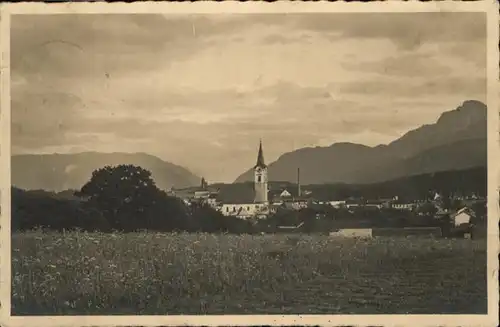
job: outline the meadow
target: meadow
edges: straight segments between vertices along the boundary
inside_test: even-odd
[[[141,233],[119,234],[84,233],[44,233],[37,231],[12,235],[12,315],[100,314],[302,314],[312,313],[333,314],[378,314],[486,313],[486,245],[484,240],[405,238],[346,239],[315,235],[234,235]]]

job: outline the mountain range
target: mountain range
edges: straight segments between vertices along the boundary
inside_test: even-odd
[[[409,132],[387,145],[380,145],[373,147],[350,143],[336,143],[326,147],[304,148],[284,154],[275,161],[269,164],[269,177],[271,181],[279,181],[295,183],[297,179],[297,168],[300,168],[302,185],[332,183],[363,184],[382,182],[402,177],[442,171],[459,170],[477,167],[486,167],[487,158],[486,105],[477,101],[467,101],[454,110],[443,113],[435,123],[422,126]],[[200,185],[200,178],[185,168],[144,153],[107,153],[86,152],[74,154],[15,155],[11,157],[12,177],[12,185],[19,188],[29,190],[41,189],[58,192],[69,189],[79,189],[90,179],[92,171],[107,165],[130,164],[138,165],[150,171],[159,188],[166,190],[172,187],[180,188]],[[236,183],[253,181],[253,172],[252,167],[236,179]]]
[[[269,164],[268,172],[270,180],[297,182],[297,169],[300,168],[300,180],[302,184],[343,183],[363,184],[380,182],[402,177],[441,171],[458,170],[486,166],[487,160],[487,110],[486,105],[478,101],[469,100],[465,102],[456,109],[443,113],[435,123],[422,126],[410,131],[391,143],[373,147],[350,143],[336,143],[326,147],[309,147],[286,153],[281,156],[275,161]],[[252,167],[236,179],[235,183],[247,182],[253,180]]]
[[[158,187],[165,190],[171,187],[188,187],[200,184],[200,178],[184,168],[162,160],[154,156],[142,153],[109,153],[86,152],[74,154],[13,155],[11,159],[12,175],[12,185],[25,190],[36,190],[40,189],[58,192],[69,189],[80,189],[90,178],[93,171],[108,165],[131,164],[140,166],[150,171]]]

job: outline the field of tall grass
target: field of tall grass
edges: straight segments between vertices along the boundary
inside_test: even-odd
[[[321,313],[325,314],[402,313],[485,313],[487,305],[486,296],[486,246],[484,241],[413,238],[378,238],[366,240],[332,238],[327,236],[287,235],[233,235],[134,233],[135,234],[61,233],[30,232],[12,235],[12,315],[99,314],[268,314],[276,313],[293,314]]]

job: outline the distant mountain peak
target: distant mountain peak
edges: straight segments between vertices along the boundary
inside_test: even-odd
[[[469,123],[486,119],[487,112],[487,108],[485,104],[479,101],[475,100],[467,100],[454,110],[449,111],[442,113],[438,120],[435,124],[444,123],[455,123],[453,122]]]
[[[338,142],[325,147],[307,147],[283,154],[276,161],[269,164],[269,177],[271,181],[279,180],[292,182],[296,181],[297,166],[301,168],[301,181],[305,184],[339,183],[361,183],[384,180],[416,174],[423,172],[432,172],[436,170],[459,169],[485,165],[486,161],[486,104],[476,100],[466,100],[455,109],[442,113],[437,121],[428,123],[408,132],[399,138],[386,145],[379,145],[374,147],[348,142]],[[248,171],[238,177],[235,182],[252,181],[252,173]]]
[[[486,110],[487,108],[486,104],[478,100],[467,100],[463,102],[462,106],[456,109],[459,110],[465,108],[469,108],[482,109]]]
[[[12,182],[13,186],[28,190],[39,189],[50,191],[62,191],[66,189],[80,189],[90,178],[93,171],[106,166],[115,166],[123,164],[131,164],[139,166],[150,171],[158,187],[165,190],[174,187],[186,187],[199,185],[200,178],[185,168],[163,160],[155,156],[145,153],[127,153],[123,152],[105,153],[92,151],[69,154],[46,154],[42,155],[32,154],[12,156]]]

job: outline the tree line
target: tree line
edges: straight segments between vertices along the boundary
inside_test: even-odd
[[[243,232],[248,229],[249,222],[224,216],[210,207],[202,204],[187,205],[181,199],[169,196],[157,187],[150,172],[140,167],[132,165],[119,165],[114,167],[107,166],[93,172],[89,181],[79,190],[72,192],[55,193],[44,191],[29,191],[13,188],[11,193],[12,203],[12,231],[23,231],[39,228],[58,231],[79,229],[85,231],[118,232],[131,232],[145,230],[164,232],[179,231],[216,233],[217,232]]]
[[[150,172],[140,167],[129,165],[120,165],[115,167],[107,166],[93,172],[91,178],[80,190],[57,193],[42,191],[26,191],[12,187],[12,231],[22,231],[40,228],[59,231],[78,229],[86,231],[110,232],[114,231],[127,232],[146,230],[164,232],[178,231],[218,233],[249,233],[272,232],[279,230],[279,226],[296,226],[302,223],[304,232],[325,232],[341,228],[407,227],[420,226],[446,226],[450,221],[433,219],[437,209],[429,203],[420,207],[418,212],[413,212],[390,209],[362,208],[352,209],[323,206],[313,206],[297,211],[292,209],[280,208],[266,219],[250,221],[224,216],[218,211],[202,203],[194,203],[187,205],[183,200],[169,195],[157,187]],[[482,216],[486,215],[485,209],[480,206],[474,209]]]
[[[329,199],[329,198],[342,199],[347,199],[352,197],[369,199],[386,198],[397,196],[401,199],[409,201],[416,200],[432,199],[436,192],[447,198],[455,196],[477,194],[475,195],[485,197],[487,193],[487,167],[476,167],[468,169],[422,174],[400,178],[388,181],[370,184],[348,185],[350,184],[326,185],[312,185],[309,189],[320,198]]]

